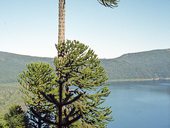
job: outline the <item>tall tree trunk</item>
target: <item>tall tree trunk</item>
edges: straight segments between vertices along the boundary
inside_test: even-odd
[[[64,43],[65,39],[65,0],[59,0],[59,17],[58,32],[58,43]]]
[[[62,46],[62,50],[60,52],[59,50],[58,57],[64,57],[64,53],[65,55],[64,51],[65,37],[65,0],[59,0],[59,19],[58,23],[59,21],[58,28],[58,45],[60,42]],[[63,85],[61,81],[61,79],[59,83],[60,84],[59,87],[59,99],[58,114],[58,128],[62,128],[63,119],[62,114],[62,109],[63,105],[62,104],[62,99],[63,87],[62,87]],[[60,76],[60,80],[61,78],[62,80],[62,76]]]
[[[59,89],[59,100],[58,113],[59,118],[58,123],[58,128],[62,128],[62,122],[63,120],[62,117],[63,119],[62,114],[62,106],[63,108],[62,101],[62,96],[63,88],[61,83],[60,82]]]

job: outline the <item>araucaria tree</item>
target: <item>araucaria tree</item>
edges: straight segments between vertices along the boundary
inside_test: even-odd
[[[29,125],[36,128],[46,127],[67,128],[105,128],[107,124],[111,119],[110,115],[111,111],[109,107],[103,107],[102,103],[103,103],[110,92],[108,88],[105,84],[107,77],[105,72],[103,68],[100,64],[100,61],[94,51],[90,49],[85,45],[77,41],[65,41],[65,0],[59,0],[59,14],[58,37],[58,43],[56,47],[58,55],[54,60],[54,66],[44,63],[34,63],[27,65],[27,69],[21,73],[18,80],[22,88],[22,92],[23,92],[30,119]],[[98,0],[99,3],[107,7],[113,7],[117,6],[118,0]]]
[[[22,109],[21,106],[17,105],[14,105],[9,108],[9,112],[4,115],[4,120],[6,121],[6,125],[3,127],[15,128],[24,128],[27,124],[27,118],[25,113]],[[0,126],[2,127],[4,126]]]
[[[50,127],[65,128],[83,128],[104,128],[111,119],[110,115],[111,111],[109,107],[103,107],[102,104],[110,92],[108,87],[104,86],[107,79],[106,73],[102,67],[101,68],[100,62],[93,50],[90,49],[85,45],[77,41],[69,41],[65,41],[64,50],[62,44],[57,45],[57,51],[59,52],[63,51],[65,56],[61,57],[57,57],[54,59],[55,71],[49,64],[43,63],[34,63],[27,65],[27,69],[20,74],[19,82],[22,88],[26,98],[27,96],[26,104],[33,115],[35,115],[37,121],[41,120],[42,123],[46,124]]]

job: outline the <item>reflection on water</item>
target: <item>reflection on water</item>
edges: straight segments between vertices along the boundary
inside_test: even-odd
[[[133,82],[111,83],[110,85],[111,93],[107,99],[106,102],[107,106],[109,103],[112,108],[113,113],[112,111],[114,121],[109,123],[108,128],[170,128],[170,81],[154,81],[150,82]]]

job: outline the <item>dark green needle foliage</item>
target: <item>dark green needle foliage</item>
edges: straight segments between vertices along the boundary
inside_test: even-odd
[[[53,68],[51,68],[49,64],[45,63],[37,62],[39,63],[35,63],[29,64],[27,66],[27,70],[23,71],[22,74],[19,75],[20,79],[18,80],[19,82],[22,86],[21,91],[23,92],[24,96],[24,100],[26,105],[28,109],[27,113],[28,113],[30,119],[29,122],[29,126],[31,127],[35,127],[39,128],[47,126],[47,122],[46,124],[42,119],[43,118],[47,118],[45,119],[51,118],[52,105],[48,102],[43,97],[40,93],[42,91],[48,94],[49,92],[55,88],[57,87],[53,86],[55,81],[55,76]],[[36,114],[33,112],[35,111],[37,112]],[[33,111],[31,110],[35,110]]]
[[[98,2],[106,7],[111,7],[111,8],[119,6],[118,5],[119,0],[98,0]]]
[[[103,107],[102,103],[104,102],[105,98],[109,95],[110,91],[105,85],[107,78],[106,74],[104,70],[101,66],[98,58],[94,51],[90,49],[85,45],[77,41],[71,41],[67,40],[64,44],[59,43],[56,47],[58,52],[58,56],[54,60],[54,64],[55,70],[47,64],[43,63],[33,63],[28,65],[26,70],[20,75],[19,81],[22,87],[24,87],[23,92],[24,92],[27,106],[29,106],[29,111],[38,119],[47,124],[51,127],[64,128],[104,128],[111,119],[110,115],[112,111],[107,107]]]

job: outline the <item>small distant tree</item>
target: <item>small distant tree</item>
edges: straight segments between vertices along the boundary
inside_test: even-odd
[[[4,114],[0,112],[0,128],[4,128],[6,123],[4,119]]]
[[[3,128],[3,124],[1,122],[0,124],[0,128]]]
[[[42,63],[33,63],[28,65],[26,70],[21,73],[19,80],[20,84],[24,89],[24,95],[29,98],[26,101],[27,106],[30,106],[29,109],[37,118],[50,125],[52,125],[58,128],[73,128],[71,127],[80,128],[104,128],[111,119],[110,115],[111,111],[109,107],[101,106],[107,96],[109,95],[110,91],[105,85],[105,81],[107,80],[107,76],[102,66],[101,68],[100,62],[93,50],[90,49],[85,45],[77,41],[71,41],[67,40],[63,48],[63,44],[58,44],[56,47],[59,54],[54,60],[55,70],[48,64]]]
[[[25,112],[22,110],[21,106],[17,105],[13,105],[13,106],[9,108],[9,112],[4,115],[4,120],[6,121],[6,125],[10,128],[24,128],[26,125],[27,120]]]

